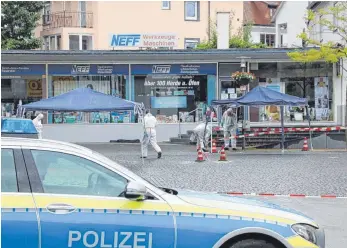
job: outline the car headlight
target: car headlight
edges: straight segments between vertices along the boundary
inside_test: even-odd
[[[293,226],[292,224],[292,229],[300,236],[308,241],[309,241],[312,243],[317,244],[317,239],[316,232],[318,230],[314,227],[310,225],[304,224],[294,224]]]

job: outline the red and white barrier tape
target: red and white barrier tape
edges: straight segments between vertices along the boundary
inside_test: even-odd
[[[314,196],[302,194],[290,194],[286,195],[267,193],[250,193],[232,192],[228,192],[223,194],[226,194],[236,196],[253,196],[272,197],[282,197],[301,198],[321,198],[340,199],[347,199],[347,196],[339,196],[327,194],[325,195]]]
[[[284,132],[294,132],[296,131],[303,132],[307,131],[306,132],[310,131],[315,132],[323,132],[346,130],[346,127],[325,127],[323,128],[284,128]],[[274,134],[279,134],[283,131],[282,130],[281,128],[274,128],[264,129],[259,128],[253,130],[265,130],[262,132],[256,132],[242,135],[234,136],[232,137],[236,139],[238,138],[249,137],[255,137],[263,135]]]
[[[318,132],[322,132],[337,131],[344,130],[347,128],[338,126],[336,127],[323,127],[305,128],[284,128],[284,131],[287,132],[299,131],[300,132],[311,131]],[[252,128],[251,130],[255,132],[273,131],[277,131],[281,132],[282,130],[282,128]]]

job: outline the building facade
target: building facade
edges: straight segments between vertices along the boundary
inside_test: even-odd
[[[276,47],[281,48],[281,47],[296,48],[302,47],[302,40],[297,37],[306,27],[305,18],[307,11],[308,1],[283,1],[279,6],[272,19],[273,23],[275,24],[276,34]]]
[[[278,7],[281,2],[271,1],[244,1],[244,24],[252,24],[251,31],[251,38],[253,43],[261,43],[265,44],[269,47],[275,47],[275,38],[276,30],[275,26],[272,22],[272,19],[276,12]]]
[[[44,42],[43,50],[103,50],[138,49],[142,48],[153,49],[177,49],[194,48],[199,42],[209,39],[211,25],[215,25],[217,13],[222,12],[230,13],[232,32],[236,32],[243,23],[243,1],[237,1],[148,1],[110,1],[48,1],[45,6],[40,24],[35,31],[35,35],[42,38]]]
[[[3,115],[14,109],[21,99],[23,104],[58,95],[80,87],[89,87],[101,92],[144,103],[158,119],[158,141],[164,141],[192,129],[199,122],[204,120],[203,112],[213,99],[225,99],[237,97],[259,85],[292,95],[307,98],[313,126],[333,126],[345,124],[342,111],[346,109],[346,78],[341,79],[336,72],[336,65],[318,62],[307,65],[291,62],[286,53],[292,49],[226,49],[226,50],[124,51],[3,51],[2,56],[2,111]],[[87,114],[79,113],[48,113],[44,127],[44,137],[76,142],[106,142],[118,139],[137,139],[141,136],[142,128],[133,112],[103,112]],[[249,120],[252,127],[280,127],[279,108],[273,106],[259,107],[246,108],[245,119]],[[240,71],[240,57],[246,57],[246,70],[255,74],[256,80],[245,88],[232,81],[231,74],[236,71]],[[285,126],[307,126],[305,109],[286,107],[285,114]],[[179,117],[183,122],[179,124]]]

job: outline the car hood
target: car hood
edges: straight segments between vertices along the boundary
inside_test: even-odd
[[[226,209],[251,212],[286,218],[294,221],[294,222],[310,224],[317,227],[319,226],[309,217],[293,209],[287,208],[265,201],[255,199],[236,196],[232,196],[225,194],[212,193],[200,192],[188,190],[177,190],[178,192],[177,197],[186,202],[193,205],[204,207],[209,207],[213,208]]]

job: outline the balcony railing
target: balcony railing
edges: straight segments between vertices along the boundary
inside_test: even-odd
[[[72,12],[64,11],[62,12],[58,12],[47,15],[43,15],[43,30],[47,30],[55,28],[68,27],[89,28],[93,28],[93,13],[81,12]]]

